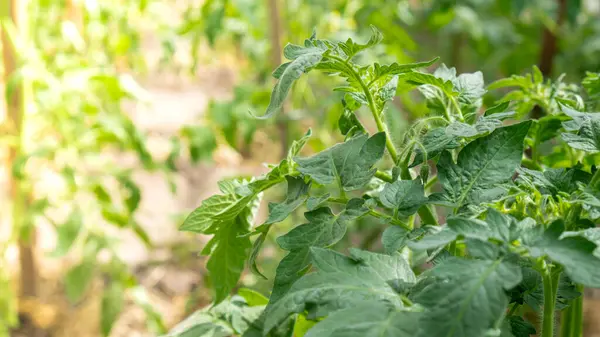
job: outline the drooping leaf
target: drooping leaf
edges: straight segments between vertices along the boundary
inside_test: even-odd
[[[340,240],[345,234],[347,225],[352,221],[368,212],[368,208],[364,207],[364,199],[351,199],[345,210],[338,215],[334,215],[329,207],[322,207],[310,212],[306,212],[305,216],[308,222],[297,227],[277,239],[278,244],[284,249],[289,250],[300,249],[313,246],[318,247],[328,246]]]
[[[310,187],[310,183],[306,183],[303,178],[287,176],[286,178],[287,182],[287,195],[286,200],[280,203],[271,203],[269,206],[269,216],[265,223],[266,224],[271,224],[282,221],[289,216],[292,212],[306,201],[308,197],[308,191]]]
[[[171,330],[165,337],[226,337],[234,335],[240,335],[250,329],[252,322],[256,320],[264,309],[264,306],[253,306],[248,304],[242,297],[235,296],[215,306],[203,309],[195,312]]]
[[[578,183],[587,184],[591,178],[590,174],[575,168],[566,169],[562,168],[555,169],[551,168],[547,169],[542,172],[521,167],[517,170],[519,173],[518,181],[537,188],[542,194],[555,195],[560,192],[571,193],[578,189]]]
[[[265,119],[269,118],[280,109],[284,102],[293,83],[303,74],[308,72],[316,66],[322,59],[326,49],[315,47],[303,47],[288,44],[284,50],[284,56],[292,61],[285,66],[278,68],[273,75],[279,79],[272,92],[270,102],[264,115],[256,118]]]
[[[269,301],[271,304],[277,302],[281,297],[287,293],[292,286],[303,274],[309,268],[311,260],[309,247],[290,251],[279,263],[277,267],[273,287]]]
[[[287,256],[283,258],[277,268],[273,289],[270,299],[270,303],[276,302],[302,275],[310,265],[309,250],[310,247],[327,247],[339,241],[345,235],[347,226],[350,222],[366,214],[368,210],[363,199],[351,199],[346,206],[346,209],[335,216],[329,207],[321,207],[305,213],[305,217],[309,222],[298,226],[286,234],[277,239],[278,244],[284,249],[291,251]]]
[[[429,199],[438,202],[442,201],[455,207],[461,208],[468,204],[479,204],[492,201],[505,192],[497,186],[510,180],[521,160],[523,151],[523,142],[531,123],[529,121],[497,129],[488,136],[477,139],[469,144],[459,153],[457,164],[454,163],[449,152],[444,152],[437,165],[438,169],[438,176],[444,188],[444,195],[433,195]]]
[[[217,231],[209,244],[210,248],[210,257],[207,263],[207,266],[215,292],[215,297],[214,302],[219,303],[225,299],[236,285],[243,270],[251,245],[249,237],[243,237],[248,231],[249,226],[247,216],[248,215],[242,214],[227,223],[221,223]]]
[[[418,241],[409,241],[408,244],[409,248],[416,250],[425,250],[437,248],[444,246],[449,243],[453,241],[457,238],[457,232],[452,231],[449,227],[445,226],[443,227],[429,227],[429,231]]]
[[[582,236],[569,236],[560,238],[564,231],[564,224],[562,220],[557,220],[551,224],[541,237],[528,239],[525,244],[529,247],[530,254],[535,257],[546,256],[553,261],[563,266],[565,273],[575,282],[591,287],[600,287],[600,258],[594,255],[597,245]]]
[[[396,252],[403,247],[407,243],[408,237],[409,232],[405,229],[401,227],[397,226],[390,226],[383,232],[382,237],[382,241],[384,249],[386,253],[391,253]]]
[[[428,201],[424,194],[424,188],[420,179],[416,179],[414,180],[401,180],[386,184],[380,195],[380,200],[384,206],[395,210],[399,216],[406,217],[415,214],[420,207]]]
[[[412,296],[417,303],[423,305],[426,309],[419,322],[420,330],[417,336],[446,336],[477,337],[484,336],[487,330],[492,328],[503,317],[508,301],[505,291],[517,285],[521,280],[520,268],[512,263],[501,260],[469,260],[452,257],[426,272],[424,280],[434,279]]]
[[[415,157],[411,166],[412,167],[416,166],[422,163],[425,158],[430,159],[434,158],[445,150],[453,149],[459,147],[460,145],[455,136],[453,136],[447,133],[444,128],[435,128],[426,133],[421,139],[420,141],[426,151],[424,154],[420,146],[415,146]]]
[[[534,325],[527,321],[525,321],[522,317],[518,316],[510,316],[508,319],[510,327],[511,332],[514,337],[529,337],[536,334],[536,330]]]
[[[372,33],[367,43],[363,44],[356,43],[350,38],[345,42],[338,43],[338,47],[344,52],[346,57],[350,58],[362,51],[378,44],[383,40],[383,36],[381,32],[375,27],[371,26]]]
[[[368,252],[354,251],[350,257],[346,257],[338,253],[325,249],[311,248],[313,260],[319,271],[304,276],[293,285],[287,294],[282,297],[271,306],[267,308],[264,332],[266,333],[291,314],[308,310],[309,318],[315,318],[324,316],[334,311],[354,306],[366,300],[385,301],[391,305],[400,308],[402,303],[393,286],[400,279],[406,282],[415,279],[407,263],[398,253],[393,256],[376,254]],[[401,274],[404,270],[410,274],[405,275]]]
[[[515,219],[492,208],[487,209],[487,215],[485,220],[481,220],[473,218],[468,218],[460,216],[454,216],[448,217],[447,221],[448,227],[458,234],[468,238],[476,239],[486,241],[491,238],[501,242],[508,242],[517,239],[517,225]]]
[[[372,166],[382,158],[385,147],[385,133],[381,132],[376,134],[370,138],[366,135],[361,135],[350,139],[343,143],[338,144],[311,157],[305,158],[294,158],[300,172],[309,176],[318,183],[326,185],[337,181],[340,186],[346,191],[351,191],[362,187],[368,183],[374,175],[377,170]]]
[[[421,313],[415,312],[410,312],[392,308],[377,302],[374,303],[366,302],[358,305],[358,306],[337,311],[332,314],[309,330],[305,337],[414,337],[418,329],[418,319]]]

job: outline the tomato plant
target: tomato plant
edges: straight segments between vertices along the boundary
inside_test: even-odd
[[[433,73],[422,71],[439,60],[407,64],[359,64],[356,55],[380,43],[383,36],[376,28],[365,45],[350,39],[340,42],[318,39],[314,34],[301,45],[288,44],[282,52],[288,60],[272,72],[277,81],[263,119],[278,113],[295,81],[308,72],[320,71],[337,76],[341,84],[333,90],[345,93],[338,124],[345,141],[308,156],[303,149],[312,131],[292,143],[287,156],[265,175],[249,179],[230,179],[219,182],[220,193],[207,199],[182,223],[181,230],[213,236],[203,249],[214,290],[214,305],[194,314],[171,332],[170,336],[395,336],[529,336],[539,332],[541,336],[582,336],[582,287],[600,287],[600,231],[595,225],[600,218],[600,118],[588,109],[597,106],[598,75],[591,72],[583,83],[583,90],[577,85],[546,79],[535,66],[531,74],[500,80],[486,87],[482,72],[460,74],[442,64]],[[297,210],[304,211],[305,221],[277,239],[278,246],[288,253],[278,264],[269,298],[243,288],[231,297],[246,263],[252,272],[264,278],[256,262],[269,231]],[[427,115],[415,121],[403,135],[391,134],[384,112],[397,93],[399,84],[416,88],[426,101]],[[332,249],[360,218],[388,225],[381,238],[383,253],[352,248],[345,254]],[[260,226],[254,226],[255,213],[263,192],[284,182],[288,186],[286,199],[269,204],[269,216]],[[485,92],[502,87],[517,87],[493,106],[483,107]],[[540,313],[541,319],[537,327],[524,314],[527,309]],[[369,110],[372,122],[357,117],[358,109]],[[535,105],[543,111],[540,119],[531,118]],[[562,314],[560,328],[556,328],[556,313]]]

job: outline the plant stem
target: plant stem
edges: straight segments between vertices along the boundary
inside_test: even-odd
[[[327,199],[328,202],[339,203],[346,204],[349,200],[346,198],[341,198],[331,197]]]
[[[564,310],[561,315],[561,324],[560,337],[572,337],[573,312],[573,306],[575,306],[576,300],[573,300],[571,306]]]
[[[582,337],[583,321],[583,297],[584,297],[583,293],[584,287],[580,285],[577,285],[577,290],[581,292],[581,296],[574,300],[572,304],[571,329],[571,337]]]
[[[368,214],[372,216],[377,218],[384,219],[391,222],[392,224],[397,225],[409,231],[413,230],[405,223],[388,215],[379,212],[375,210],[370,210]]]
[[[464,122],[464,117],[460,108],[455,98],[451,96],[449,96],[449,98],[452,104],[457,112],[457,115],[460,121],[463,122]]]
[[[507,315],[508,316],[512,316],[516,312],[520,305],[518,303],[514,303],[510,310],[509,311]]]
[[[542,333],[541,337],[554,337],[555,313],[556,292],[555,288],[557,287],[558,279],[561,273],[556,273],[552,275],[550,267],[546,266],[545,270],[542,276],[543,280],[544,307],[543,312]]]
[[[375,177],[383,181],[391,183],[393,182],[392,176],[385,172],[378,170],[375,173]]]
[[[438,176],[437,175],[433,177],[425,184],[424,189],[427,190],[431,188],[438,180]]]
[[[386,147],[395,164],[399,163],[398,162],[398,155],[392,141],[380,116],[380,111],[377,110],[373,97],[367,85],[366,85],[361,77],[352,66],[347,63],[346,60],[336,56],[330,55],[329,57],[342,63],[357,81],[365,94],[370,110],[377,126],[378,132],[386,132]]]

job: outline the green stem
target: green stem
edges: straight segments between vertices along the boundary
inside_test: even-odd
[[[560,337],[572,337],[573,309],[574,304],[575,306],[576,300],[574,300],[571,305],[571,306],[564,310],[561,315],[561,326]]]
[[[375,210],[370,210],[368,214],[372,216],[377,218],[384,219],[391,222],[392,224],[400,226],[409,231],[411,231],[411,228],[405,223],[388,215],[379,212]]]
[[[378,170],[375,173],[375,177],[383,181],[391,183],[393,182],[392,176],[385,172]]]
[[[398,162],[398,155],[396,150],[390,137],[380,116],[380,112],[376,108],[374,99],[368,87],[364,82],[360,75],[356,72],[354,68],[346,62],[346,60],[336,56],[330,55],[329,57],[340,62],[344,64],[347,69],[357,81],[365,94],[370,110],[375,121],[377,126],[378,131],[382,132],[386,132],[386,147],[395,164],[399,163]]]
[[[433,177],[425,184],[424,189],[427,190],[431,188],[438,180],[438,176],[437,175]]]
[[[464,117],[460,108],[455,98],[451,96],[449,96],[450,100],[452,104],[456,110],[457,111],[457,115],[460,121],[463,122],[464,122]]]
[[[436,216],[432,210],[428,205],[424,205],[419,208],[418,213],[421,220],[422,224],[428,224],[437,226],[439,224]]]
[[[517,310],[518,309],[520,305],[518,303],[514,303],[510,310],[509,311],[507,315],[507,316],[511,316],[514,315]]]
[[[342,198],[330,197],[326,200],[329,202],[345,204],[349,201],[347,198]]]
[[[583,293],[584,287],[580,285],[577,285],[577,290],[580,291],[582,295],[573,301],[572,307],[573,315],[572,313],[571,330],[571,337],[582,337],[583,329]]]
[[[544,307],[543,312],[542,333],[541,337],[554,337],[555,313],[556,292],[555,289],[557,285],[560,273],[556,273],[552,275],[550,267],[547,266],[542,276],[543,280]]]
[[[453,256],[457,256],[457,252],[456,241],[454,241],[449,244],[448,249],[449,253]]]

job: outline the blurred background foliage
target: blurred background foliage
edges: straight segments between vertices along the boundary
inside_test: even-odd
[[[6,0],[1,4],[4,104],[0,113],[0,142],[4,164],[0,257],[0,337],[12,330],[27,336],[42,336],[50,330],[36,317],[27,317],[27,306],[42,307],[40,277],[46,260],[67,261],[59,284],[70,307],[79,305],[98,278],[101,282],[98,334],[108,336],[128,304],[142,309],[149,335],[166,333],[167,324],[148,296],[139,273],[123,259],[127,251],[117,249],[121,232],[131,232],[150,251],[157,249],[137,213],[144,194],[133,173],[144,170],[169,183],[173,194],[179,193],[174,179],[183,169],[181,161],[220,170],[214,158],[223,146],[240,155],[243,161],[277,160],[290,144],[312,127],[314,134],[308,147],[315,152],[343,139],[335,130],[342,111],[341,92],[331,93],[332,80],[320,73],[299,79],[276,120],[258,120],[252,116],[265,113],[274,81],[271,73],[282,61],[281,49],[286,42],[300,43],[314,31],[322,38],[366,41],[374,25],[384,34],[383,44],[361,55],[365,62],[377,59],[380,63],[427,61],[436,56],[459,73],[482,71],[486,84],[508,76],[529,74],[536,64],[542,79],[556,79],[564,73],[559,81],[522,83],[522,95],[518,97],[523,113],[534,112],[540,95],[553,95],[559,89],[561,99],[573,99],[570,85],[586,78],[589,97],[598,97],[600,61],[600,3],[595,0],[403,0],[395,1],[373,0],[197,0]],[[204,112],[167,137],[167,154],[159,154],[149,141],[150,133],[140,126],[132,111],[135,106],[152,104],[154,94],[142,84],[157,74],[167,73],[194,83],[215,82],[203,69],[220,66],[228,67],[236,76],[230,94],[210,100]],[[395,102],[386,112],[396,142],[402,142],[406,126],[429,111],[422,97],[409,83],[399,83]],[[345,239],[368,249],[381,234],[377,226],[359,223]],[[50,228],[56,238],[54,249],[45,250],[37,246],[41,223]],[[186,310],[205,304],[208,290],[201,284],[189,293]],[[242,281],[265,294],[270,283],[249,273]],[[172,248],[170,254],[178,257],[198,253],[197,241],[190,244]],[[487,95],[483,105],[491,106],[506,93],[500,84]],[[273,275],[275,259],[264,255],[265,275]],[[253,147],[261,136],[269,155],[257,154]],[[157,46],[158,52],[148,53],[148,40]],[[168,111],[168,118],[179,120],[178,110]],[[299,213],[286,226],[303,221]],[[277,231],[267,238],[272,247]],[[114,159],[128,154],[126,163]],[[170,226],[177,229],[178,220],[172,220]],[[543,107],[543,113],[550,113],[552,107]],[[17,249],[18,261],[10,258]],[[282,254],[274,248],[271,255]]]

